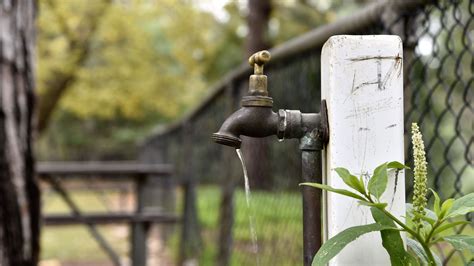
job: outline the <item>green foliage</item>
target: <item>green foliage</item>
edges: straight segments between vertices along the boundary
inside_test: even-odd
[[[432,190],[435,197],[433,211],[424,207],[421,213],[419,207],[415,207],[411,204],[407,204],[407,223],[403,222],[386,210],[387,203],[380,201],[380,197],[387,187],[389,169],[408,169],[404,164],[391,162],[379,165],[375,170],[366,187],[360,188],[358,179],[346,169],[336,167],[336,171],[343,181],[356,192],[334,188],[329,186],[315,183],[305,183],[301,184],[337,193],[357,199],[360,204],[371,208],[372,215],[376,223],[368,225],[348,228],[326,242],[314,257],[313,265],[324,265],[348,244],[362,234],[373,231],[381,231],[382,243],[390,256],[392,265],[441,265],[439,258],[430,250],[430,246],[440,241],[450,242],[456,249],[474,251],[474,237],[461,235],[447,236],[440,236],[440,234],[458,225],[470,223],[466,221],[452,221],[448,219],[474,212],[474,193],[466,195],[456,200],[448,199],[442,202],[436,192]],[[405,231],[414,238],[407,241],[409,250],[415,255],[416,259],[404,249],[400,234],[399,230]],[[413,224],[415,218],[419,220],[420,224]],[[385,230],[389,228],[394,230]]]
[[[409,265],[409,254],[405,251],[403,241],[401,237],[400,232],[392,230],[381,230],[382,244],[387,251],[390,257],[391,265],[394,266],[398,266]],[[372,216],[374,218],[375,222],[379,224],[396,228],[395,222],[378,209],[375,205],[371,210]]]
[[[468,250],[473,253],[474,253],[474,238],[473,236],[459,235],[454,235],[450,236],[446,236],[442,239],[450,243],[455,249],[460,250],[464,250],[464,249]]]
[[[433,194],[435,198],[433,205],[433,209],[437,216],[439,218],[441,214],[440,198],[439,195],[438,196],[437,192],[430,188],[430,190]]]
[[[109,157],[115,153],[115,158],[134,158],[127,151],[132,150],[138,141],[156,125],[168,123],[181,116],[205,97],[214,83],[242,62],[245,56],[244,46],[247,28],[245,3],[229,0],[222,12],[227,14],[225,19],[218,19],[208,10],[200,7],[201,1],[178,1],[174,0],[152,1],[71,0],[67,1],[51,0],[39,0],[39,5],[37,50],[38,60],[37,84],[40,98],[39,105],[51,105],[54,115],[45,123],[49,130],[43,132],[37,150],[41,159],[82,159],[90,157]],[[275,45],[330,21],[336,17],[333,8],[354,9],[354,1],[350,6],[339,1],[331,1],[326,7],[302,2],[274,3],[269,29],[269,40]],[[73,127],[82,132],[81,126],[87,128],[84,134],[68,134],[64,128]],[[108,128],[127,133],[111,134]]]
[[[356,226],[346,229],[330,239],[323,244],[316,254],[313,260],[312,265],[317,266],[325,265],[335,256],[348,244],[364,234],[376,231],[389,230],[397,229],[391,226],[388,226],[377,223],[365,225]]]
[[[405,169],[410,169],[410,167],[408,167],[408,166],[401,163],[397,161],[394,161],[387,163],[387,168],[390,169],[402,170]]]
[[[304,185],[313,187],[329,191],[339,194],[357,199],[365,202],[365,199],[357,194],[347,190],[343,189],[336,189],[326,185],[315,183],[303,183],[299,185]]]
[[[373,174],[369,181],[368,186],[368,190],[370,194],[374,196],[379,200],[381,196],[385,191],[387,186],[388,178],[387,167],[387,163],[385,163],[375,168],[375,169]]]
[[[81,0],[64,1],[52,0],[41,0],[40,5],[38,51],[39,60],[38,83],[40,95],[44,95],[57,80],[58,74],[74,72],[74,77],[60,104],[60,111],[68,111],[82,118],[97,117],[103,119],[111,119],[118,116],[134,120],[141,120],[151,114],[163,119],[174,119],[190,106],[194,105],[205,95],[210,84],[220,78],[244,59],[242,46],[246,36],[238,33],[240,28],[245,27],[245,12],[239,3],[230,1],[224,9],[228,16],[227,21],[220,21],[207,11],[200,8],[198,4],[172,0],[150,2],[135,0],[125,2]],[[276,44],[309,30],[318,24],[332,20],[324,12],[316,8],[309,9],[302,3],[297,2],[283,6],[275,4],[272,21],[282,27],[272,27],[272,42]],[[79,63],[75,58],[85,50],[88,55],[84,63]],[[89,32],[97,27],[96,34],[85,40],[81,39],[85,32]],[[298,14],[299,20],[287,19],[294,14]],[[97,24],[90,24],[91,18],[95,19],[98,15]],[[96,12],[102,9],[106,9],[102,15]],[[302,18],[299,12],[308,13]]]
[[[454,201],[450,210],[447,215],[448,218],[452,218],[457,216],[464,215],[471,212],[474,212],[474,193],[473,193],[466,195]]]
[[[347,169],[343,168],[340,167],[335,169],[336,172],[348,186],[356,190],[361,193],[365,193],[364,186],[363,182],[360,180],[355,176],[351,174],[350,173]]]
[[[450,211],[453,205],[454,201],[454,199],[450,198],[446,200],[441,204],[440,215],[442,217],[446,216]]]
[[[433,235],[438,235],[443,232],[445,231],[453,228],[460,225],[470,224],[470,222],[468,221],[457,221],[451,222],[447,221],[442,225],[437,227],[434,231]]]
[[[371,207],[372,215],[377,225],[398,228],[410,234],[413,239],[407,239],[408,249],[417,257],[415,262],[413,256],[402,248],[402,242],[399,232],[387,231],[381,232],[383,246],[389,254],[392,265],[415,265],[419,264],[433,266],[442,265],[438,257],[429,249],[432,245],[440,241],[446,241],[459,250],[468,250],[474,253],[474,237],[462,235],[440,236],[445,231],[459,225],[469,223],[465,221],[452,221],[448,219],[474,212],[474,193],[468,194],[456,200],[448,199],[443,202],[435,191],[431,190],[434,196],[433,211],[426,208],[427,175],[424,146],[421,133],[417,125],[413,123],[412,130],[412,140],[414,147],[415,175],[415,189],[413,199],[414,204],[407,204],[407,221],[403,222],[386,210],[387,203],[380,202],[380,197],[387,187],[389,168],[397,171],[410,168],[398,162],[384,163],[375,168],[374,172],[368,183],[367,188],[361,189],[351,183],[354,179],[349,171],[343,168],[338,168],[337,172],[344,182],[357,191],[363,194],[363,200],[357,197],[359,204]],[[366,233],[366,227],[356,226],[347,229],[327,241],[332,245],[325,245],[323,251],[318,251],[312,265],[324,265],[341,250],[348,242],[352,241],[350,237],[341,239],[344,232],[350,232],[354,236]],[[323,185],[311,183],[303,183],[306,185],[334,192],[338,189]],[[343,195],[353,197],[350,191],[345,191]],[[372,197],[376,197],[377,203]]]
[[[410,238],[407,238],[407,245],[409,250],[416,256],[417,260],[417,264],[423,265],[429,265],[428,262],[430,259],[423,246],[418,242]],[[441,266],[442,264],[439,258],[435,256],[433,256],[434,258],[434,262],[436,266]]]
[[[85,27],[88,17],[100,15],[93,12],[106,1],[40,1],[41,14],[39,18],[39,64],[38,83],[41,97],[55,81],[58,71],[75,71],[75,79],[61,101],[60,110],[70,111],[80,117],[94,117],[110,119],[119,116],[129,119],[141,120],[149,114],[168,119],[177,117],[187,105],[193,104],[203,96],[205,87],[205,61],[215,50],[214,41],[219,37],[212,34],[219,25],[209,13],[201,12],[191,5],[177,1],[160,1],[153,4],[141,1],[115,2],[108,5],[105,12],[95,25]],[[91,27],[97,27],[96,34],[85,40],[81,40],[81,47],[75,47],[73,43],[80,39],[83,30],[90,30]],[[88,54],[84,63],[80,64],[71,56],[85,48]]]
[[[382,203],[378,202],[374,203],[365,201],[359,201],[358,203],[361,205],[367,206],[371,207],[384,208],[389,204],[386,203]]]

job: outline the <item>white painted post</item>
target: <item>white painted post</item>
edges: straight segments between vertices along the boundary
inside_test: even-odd
[[[330,131],[330,137],[326,152],[326,164],[325,183],[336,188],[348,188],[334,171],[335,167],[345,167],[351,172],[360,175],[372,174],[375,167],[384,162],[393,161],[404,162],[403,115],[403,93],[402,42],[398,36],[388,35],[377,35],[357,36],[343,35],[331,37],[325,44],[322,51],[322,98],[327,100]],[[374,222],[368,207],[358,205],[355,200],[332,193],[327,193],[325,199],[325,237],[330,238],[348,227],[372,223]],[[339,255],[331,261],[329,265],[390,265],[389,257],[382,245],[379,231],[364,235],[344,248]],[[388,209],[402,220],[405,213],[405,186],[404,175],[402,171],[396,179],[394,175],[389,176],[389,183],[386,191],[381,198],[389,204]]]

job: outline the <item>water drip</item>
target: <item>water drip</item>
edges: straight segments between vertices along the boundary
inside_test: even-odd
[[[241,150],[236,148],[236,152],[241,162],[242,167],[244,176],[245,192],[247,208],[249,220],[249,226],[251,237],[252,244],[252,248],[251,252],[255,254],[256,255],[257,265],[261,265],[259,263],[258,248],[258,242],[257,235],[255,227],[255,218],[253,212],[251,208],[251,194],[248,175],[247,171]]]

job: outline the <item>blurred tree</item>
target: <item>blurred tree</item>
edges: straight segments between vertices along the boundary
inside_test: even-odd
[[[242,61],[246,54],[244,47],[249,28],[246,23],[247,5],[240,1],[228,1],[223,10],[205,10],[199,7],[199,1],[157,0],[142,1],[138,0],[121,1],[101,0],[40,0],[38,54],[38,87],[40,99],[40,112],[39,127],[42,133],[38,148],[40,158],[51,159],[110,159],[133,158],[133,151],[137,140],[149,134],[152,127],[175,119],[205,96],[209,87]],[[337,17],[332,7],[352,7],[356,0],[300,1],[274,1],[274,7],[268,23],[267,42],[277,44]],[[225,18],[218,18],[214,12],[226,13]]]
[[[111,144],[111,135],[120,137],[112,140],[118,143],[134,145],[137,138],[157,123],[169,121],[181,114],[186,107],[196,102],[203,96],[206,82],[204,73],[212,73],[207,62],[213,60],[213,51],[220,38],[220,30],[213,30],[220,27],[211,14],[203,12],[181,1],[134,1],[109,3],[109,1],[66,1],[44,0],[40,2],[41,14],[38,25],[40,30],[39,47],[39,68],[38,83],[40,95],[40,113],[39,126],[40,130],[46,129],[54,112],[58,113],[54,120],[62,125],[76,123],[80,132],[84,121],[82,131],[93,133],[95,138],[88,138],[83,134],[64,135],[57,129],[51,130],[56,139],[41,140],[40,148],[47,153],[55,153],[57,158],[58,151],[50,151],[53,143],[64,140],[66,146],[90,148],[88,154],[94,154],[94,147]],[[134,126],[137,132],[130,132],[130,125]],[[106,129],[103,124],[113,125]],[[117,131],[111,132],[110,127]]]
[[[38,261],[39,248],[40,200],[39,190],[34,173],[34,161],[32,153],[32,119],[34,99],[34,75],[33,71],[35,22],[36,7],[33,0],[0,1],[0,27],[3,31],[0,35],[0,143],[1,150],[0,159],[0,265],[36,265]]]
[[[54,24],[49,23],[51,18],[47,15],[41,17],[48,19],[47,28],[53,28],[50,32],[41,31],[41,33],[50,44],[49,49],[42,50],[43,46],[40,45],[40,53],[44,52],[44,58],[61,58],[49,65],[40,66],[40,89],[41,97],[39,102],[38,129],[40,133],[45,129],[61,97],[64,93],[76,79],[80,68],[86,61],[91,51],[91,41],[99,25],[99,23],[110,0],[96,1],[87,5],[86,14],[83,18],[76,18],[75,13],[65,14],[66,7],[57,3],[53,0],[45,0],[44,2],[50,9],[56,23]],[[81,8],[77,4],[70,8]]]

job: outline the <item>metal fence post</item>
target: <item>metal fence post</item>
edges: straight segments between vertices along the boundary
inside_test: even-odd
[[[182,228],[179,252],[179,265],[184,265],[190,260],[197,260],[202,248],[202,240],[200,234],[200,230],[196,204],[197,199],[196,196],[196,180],[197,176],[194,176],[192,159],[193,153],[193,134],[191,125],[186,124],[182,131],[182,138],[183,140],[181,160],[186,160],[186,162],[181,164],[182,168],[183,190],[183,211]]]
[[[174,213],[176,210],[176,187],[177,185],[173,178],[155,178],[151,175],[146,180],[144,186],[144,208],[146,211],[155,212]],[[169,152],[171,140],[167,137],[162,137],[164,138],[150,140],[140,147],[141,149],[139,157],[139,161],[152,164],[162,164],[172,162],[174,158],[170,158]],[[170,236],[172,235],[176,228],[175,225],[164,224],[158,226],[159,234],[159,240],[165,244]]]
[[[413,94],[413,88],[411,83],[410,85],[410,77],[414,71],[415,64],[414,55],[415,48],[418,43],[418,37],[416,33],[419,23],[417,19],[421,8],[413,8],[409,9],[405,8],[401,9],[392,3],[385,8],[381,18],[383,25],[384,31],[388,34],[398,35],[402,39],[403,45],[403,80],[404,102],[403,104],[405,119],[409,119],[409,115],[413,108],[412,98]],[[404,143],[406,160],[411,160],[411,155],[409,151],[410,141],[406,133]]]
[[[229,166],[225,168],[225,169],[221,178],[221,198],[219,210],[219,232],[217,261],[215,265],[222,266],[230,265],[233,243],[233,236],[234,214],[234,196],[235,188],[238,182],[236,177],[234,175],[236,168]],[[237,104],[238,95],[235,95],[236,91],[233,84],[229,84],[226,89],[226,95],[227,99],[226,104],[226,113],[232,113],[232,112]],[[232,149],[223,149],[222,162],[230,163],[236,160],[236,156]]]
[[[133,266],[142,266],[146,265],[147,259],[147,237],[149,224],[141,221],[136,221],[131,223],[131,258]],[[144,209],[145,197],[144,189],[146,176],[140,174],[136,181],[135,188],[136,208],[135,210],[136,214],[142,213]]]

